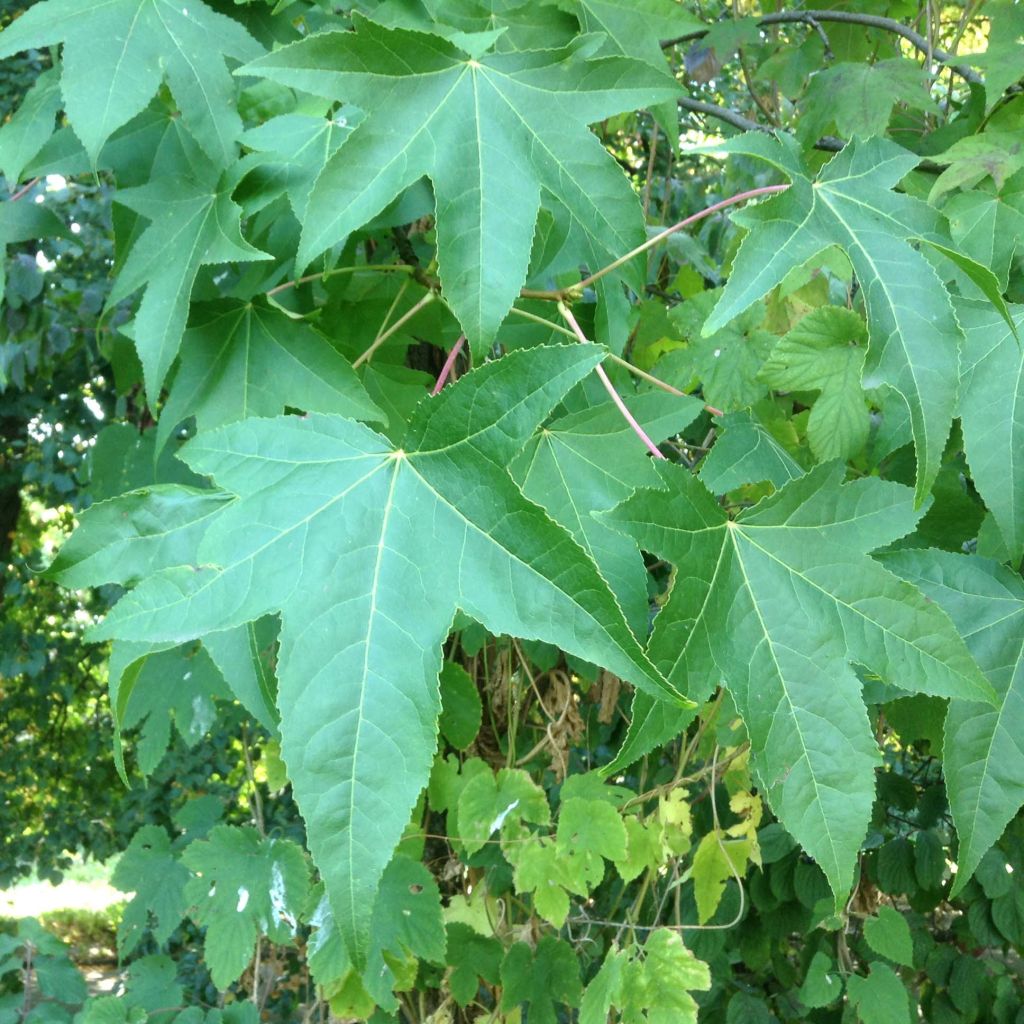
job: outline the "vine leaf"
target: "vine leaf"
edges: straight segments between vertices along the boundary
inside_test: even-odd
[[[637,486],[658,486],[659,479],[640,440],[610,401],[558,418],[530,440],[510,468],[526,496],[544,507],[590,554],[617,597],[635,634],[643,636],[648,628],[648,592],[646,567],[634,544],[590,514],[610,509],[628,497]],[[703,405],[695,398],[650,393],[632,396],[627,403],[647,433],[656,441],[682,430],[699,414]]]
[[[946,719],[943,749],[943,766],[950,806],[959,838],[958,870],[951,894],[961,891],[987,852],[1024,803],[1024,586],[1019,576],[992,560],[938,551],[905,550],[884,556],[887,567],[909,580],[949,613],[966,638],[966,643],[1000,697],[996,709],[973,702],[951,701]]]
[[[746,484],[768,481],[777,488],[802,475],[803,469],[751,411],[742,410],[716,417],[716,425],[721,432],[708,454],[701,463],[699,473],[701,481],[715,493],[723,494]]]
[[[731,520],[696,477],[676,466],[659,465],[667,491],[643,490],[601,518],[632,536],[642,549],[674,563],[677,573],[669,598],[656,619],[648,653],[669,679],[700,700],[722,682],[727,685],[750,734],[754,771],[778,818],[825,871],[839,906],[850,885],[858,850],[868,825],[874,792],[873,770],[879,758],[852,662],[882,674],[892,684],[932,694],[990,701],[995,696],[944,612],[868,557],[867,553],[912,531],[919,517],[908,488],[870,478],[842,485],[843,465],[833,462],[817,468]]]
[[[308,411],[343,414],[355,419],[381,421],[385,416],[369,397],[348,361],[314,328],[258,301],[249,303],[227,302],[192,309],[192,324],[182,339],[180,364],[168,398],[161,413],[157,445],[159,449],[174,428],[187,417],[194,414],[200,432],[252,416],[266,416],[284,412],[287,406]]]
[[[483,55],[479,48],[493,39],[493,33],[460,36],[466,50],[441,37],[403,29],[388,29],[355,15],[356,32],[323,32],[267,55],[241,69],[314,94],[354,103],[367,113],[323,169],[311,193],[297,261],[301,267],[377,215],[396,196],[423,176],[431,178],[436,198],[438,264],[445,297],[477,353],[487,350],[525,280],[543,188],[563,206],[609,263],[642,242],[644,233],[640,203],[618,165],[584,126],[611,115],[677,96],[680,88],[666,73],[624,56],[585,60],[579,44],[561,49]]]
[[[1020,464],[1019,454],[1024,441],[1024,353],[1018,340],[996,310],[984,303],[960,300],[956,308],[966,336],[962,363],[960,413],[966,451],[973,481],[995,520],[1008,552],[1008,559],[1017,562],[1024,554],[1024,468]],[[1018,326],[1024,327],[1024,306],[1011,306],[1011,316]]]
[[[231,199],[232,181],[221,180],[215,168],[199,154],[194,152],[188,166],[176,167],[177,172],[155,177],[145,185],[117,191],[114,200],[151,221],[134,245],[112,288],[108,302],[111,306],[140,289],[145,289],[132,329],[151,403],[155,403],[167,374],[177,354],[188,317],[190,296],[198,273],[203,265],[271,259],[269,255],[253,247],[242,237],[240,225],[241,208]]]
[[[543,935],[534,952],[525,942],[516,942],[508,951],[500,969],[500,974],[503,991],[500,1005],[503,1012],[512,1011],[522,1004],[529,1004],[529,1019],[537,1024],[555,1024],[559,1017],[555,1009],[556,1003],[574,1007],[579,1006],[582,993],[579,963],[572,946],[552,935]]]
[[[766,202],[733,215],[736,222],[750,229],[740,248],[722,297],[704,326],[704,334],[714,333],[765,295],[789,273],[832,245],[840,245],[849,257],[866,299],[870,345],[865,366],[867,388],[886,383],[902,397],[910,413],[917,458],[916,501],[921,504],[935,480],[955,409],[961,333],[948,294],[932,265],[907,239],[942,239],[940,215],[925,203],[890,190],[917,165],[919,158],[885,139],[853,140],[813,178],[795,140],[751,133],[725,143],[722,150],[766,160],[790,178],[791,188]]]
[[[823,306],[809,313],[777,343],[761,370],[760,377],[775,389],[820,391],[808,419],[807,432],[811,450],[820,462],[833,458],[851,459],[860,453],[868,439],[870,421],[861,382],[866,336],[863,321],[853,312],[841,307]]]
[[[436,744],[442,642],[459,607],[494,633],[542,639],[604,666],[653,694],[686,703],[650,665],[601,575],[570,535],[524,498],[505,468],[555,402],[602,359],[597,346],[566,346],[518,352],[478,369],[419,407],[400,449],[355,420],[319,414],[242,421],[199,436],[182,449],[187,464],[236,496],[215,513],[189,561],[172,560],[188,546],[156,541],[173,558],[119,602],[93,635],[152,642],[181,640],[234,627],[276,610],[283,616],[278,670],[282,752],[308,831],[309,847],[326,883],[340,933],[359,967],[365,960],[375,889],[429,773]],[[80,536],[64,567],[91,556],[89,516],[83,516]],[[204,507],[195,518],[181,515],[188,531],[210,510],[203,492],[180,491],[182,503],[192,497]],[[140,491],[138,505],[144,511],[149,497]]]
[[[215,985],[222,991],[237,980],[251,960],[257,939],[265,933],[273,942],[285,944],[295,937],[300,913],[308,897],[310,885],[308,864],[301,848],[289,840],[261,837],[254,828],[219,825],[212,829],[207,838],[193,841],[183,854],[182,861],[195,875],[185,888],[185,896],[196,908],[196,920],[206,928],[204,954]]]
[[[224,60],[248,61],[258,57],[264,50],[239,22],[217,13],[200,0],[105,0],[85,4],[77,0],[45,0],[32,6],[0,34],[0,60],[30,48],[44,48],[63,42],[61,87],[68,119],[94,162],[108,137],[146,107],[166,77],[186,125],[212,160],[223,168],[236,156],[234,141],[243,128],[236,107],[235,86]]]

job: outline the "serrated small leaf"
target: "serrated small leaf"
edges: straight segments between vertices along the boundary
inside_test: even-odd
[[[864,936],[868,944],[876,953],[898,964],[909,967],[913,965],[913,946],[910,928],[906,918],[893,907],[882,905],[874,916],[864,922]]]

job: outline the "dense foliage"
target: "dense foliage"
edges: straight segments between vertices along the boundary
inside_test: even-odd
[[[643,0],[38,0],[5,14],[0,233],[7,248],[1,345],[0,553],[5,561],[0,684],[5,881],[31,868],[57,873],[71,851],[123,852],[113,882],[132,895],[117,934],[127,974],[121,994],[89,1000],[60,946],[31,920],[0,936],[0,1019],[111,1024],[325,1020],[666,1022],[1024,1021],[1024,818],[1024,468],[1024,355],[1024,8],[1010,0],[920,6],[856,2],[821,10]]]

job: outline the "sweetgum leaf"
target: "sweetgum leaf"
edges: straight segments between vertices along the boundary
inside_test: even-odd
[[[992,560],[944,552],[907,550],[884,556],[887,567],[908,579],[946,611],[965,636],[967,645],[1000,697],[996,708],[965,701],[952,701],[946,719],[943,760],[947,794],[959,839],[958,869],[952,892],[959,893],[974,873],[985,854],[1024,804],[1024,585],[1019,576]]]
[[[239,22],[214,11],[200,0],[119,0],[44,0],[23,13],[0,35],[0,60],[30,48],[43,48],[63,42],[62,89],[68,118],[94,162],[108,137],[144,109],[157,91],[165,75],[188,127],[217,166],[224,166],[236,156],[235,140],[243,128],[235,105],[235,87],[224,60],[253,60],[263,50]]]
[[[710,452],[701,463],[699,474],[703,484],[716,493],[725,493],[743,485],[768,481],[776,487],[780,487],[803,474],[803,469],[766,429],[749,410],[740,410],[715,419],[721,432]]]
[[[54,132],[56,116],[61,106],[59,71],[52,67],[37,77],[16,112],[0,128],[0,169],[11,190],[21,178],[23,170],[37,154]]]
[[[145,290],[132,330],[143,369],[147,393],[154,405],[181,343],[188,316],[189,302],[196,276],[203,265],[271,259],[269,255],[250,245],[242,236],[240,223],[241,209],[231,198],[233,182],[222,178],[214,166],[196,152],[187,163],[183,161],[172,173],[156,176],[142,186],[117,190],[116,201],[151,221],[134,244],[112,288],[108,303],[113,304],[141,289]]]
[[[722,297],[704,326],[704,334],[714,333],[765,295],[790,272],[830,246],[839,245],[849,257],[866,300],[870,346],[866,358],[866,387],[887,384],[903,398],[911,417],[918,465],[916,499],[921,504],[935,480],[955,409],[961,333],[948,294],[930,263],[910,244],[909,239],[942,239],[940,214],[923,202],[890,191],[918,163],[919,157],[884,139],[853,140],[814,177],[807,167],[796,143],[786,136],[776,138],[750,133],[724,144],[726,152],[748,155],[772,164],[791,180],[788,191],[734,216],[734,220],[751,230],[741,246]]]
[[[602,358],[594,345],[517,352],[477,370],[420,406],[399,449],[365,426],[341,417],[322,415],[246,420],[196,437],[183,451],[189,465],[238,497],[226,502],[184,562],[173,558],[120,601],[95,635],[161,644],[225,630],[280,610],[282,619],[278,672],[282,751],[307,828],[311,851],[325,880],[340,931],[358,966],[364,963],[375,888],[429,773],[436,742],[440,648],[458,607],[492,631],[549,641],[679,705],[686,702],[650,665],[600,574],[570,535],[524,498],[504,468],[558,399]],[[85,526],[76,544],[80,562],[94,550]],[[191,495],[209,511],[206,494],[180,491],[183,502]],[[170,545],[172,557],[189,547]]]
[[[840,904],[850,884],[857,853],[869,822],[878,754],[851,661],[867,667],[895,685],[911,690],[990,701],[994,695],[944,612],[869,558],[867,553],[911,531],[919,517],[908,488],[870,478],[841,486],[843,466],[833,463],[815,469],[731,520],[699,481],[676,465],[659,465],[667,491],[642,490],[603,518],[634,538],[640,547],[674,563],[677,575],[668,600],[656,619],[648,653],[669,679],[701,699],[721,682],[728,686],[751,739],[754,774],[780,820],[822,867]]]
[[[995,309],[984,303],[959,300],[957,311],[966,336],[962,361],[960,412],[965,447],[973,481],[995,520],[1011,561],[1018,562],[1024,553],[1024,468],[1020,464],[1019,454],[1024,439],[1024,349]],[[1024,305],[1010,306],[1011,317],[1019,327],[1024,328]]]
[[[647,574],[641,556],[629,539],[595,519],[592,513],[611,509],[639,486],[658,486],[658,478],[642,442],[610,401],[556,419],[530,440],[510,468],[526,496],[544,507],[558,523],[566,528],[595,561],[617,598],[637,636],[647,633],[648,611]],[[682,430],[702,411],[700,401],[686,396],[651,393],[631,396],[626,404],[655,442]]]
[[[356,419],[381,421],[385,414],[372,402],[348,361],[316,329],[260,302],[227,302],[192,310],[193,325],[183,334],[180,365],[163,409],[158,430],[158,448],[181,421],[194,414],[199,432],[252,416],[271,416],[291,408],[314,412],[337,413]]]
[[[436,197],[438,261],[445,297],[477,353],[487,349],[525,280],[543,188],[564,207],[590,244],[589,258],[610,262],[644,241],[640,204],[619,167],[584,125],[619,112],[677,96],[679,88],[667,74],[626,56],[582,60],[576,46],[563,49],[490,54],[472,53],[441,37],[402,29],[389,29],[355,16],[356,32],[328,32],[313,36],[254,61],[242,70],[315,94],[353,103],[367,114],[325,166],[310,195],[298,260],[301,267],[377,215],[392,199],[423,176],[430,177]]]

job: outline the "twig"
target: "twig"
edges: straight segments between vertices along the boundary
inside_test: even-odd
[[[415,268],[404,264],[366,264],[352,266],[340,267],[314,274],[307,275],[285,282],[270,289],[265,294],[270,297],[289,289],[318,280],[323,280],[338,275],[350,273],[373,272],[403,272],[411,274]]]
[[[760,26],[789,23],[802,23],[814,27],[815,22],[834,22],[860,25],[894,33],[907,40],[920,52],[940,62],[949,64],[953,71],[969,82],[983,85],[983,77],[965,65],[949,63],[957,59],[955,55],[944,50],[930,47],[928,39],[895,19],[874,15],[842,10],[814,10],[803,11],[781,11],[766,15],[757,21]],[[704,37],[712,26],[662,41],[662,49],[690,40]]]
[[[461,333],[448,355],[431,393],[432,397],[438,395],[444,387],[450,374],[451,374],[458,356],[466,340],[466,335]]]
[[[661,379],[637,367],[618,355],[609,352],[606,357],[633,375],[671,394],[681,397],[692,397]],[[550,327],[554,331],[577,340],[577,336],[571,331],[542,317],[525,310],[514,307],[509,311],[531,321]],[[712,406],[705,404],[704,409],[712,415],[717,416],[723,415],[722,411]]]
[[[39,182],[41,178],[37,177],[31,180],[10,196],[7,202],[16,202],[34,188]]]
[[[638,247],[587,277],[574,287],[578,290],[585,288],[640,254],[659,244],[673,234],[725,208],[756,197],[785,191],[791,186],[787,184],[760,187],[737,194],[712,205],[688,217],[657,234]]]
[[[623,417],[655,458],[662,459],[667,458],[657,447],[632,414],[614,387],[602,366],[597,364],[595,371],[609,395],[618,408]],[[559,302],[558,307],[559,312],[569,325],[580,342],[584,344],[590,343],[570,310],[563,302]]]
[[[434,291],[429,291],[412,307],[393,324],[385,330],[378,334],[374,341],[352,364],[353,368],[357,368],[365,362],[371,359],[376,350],[410,320],[435,299]]]

